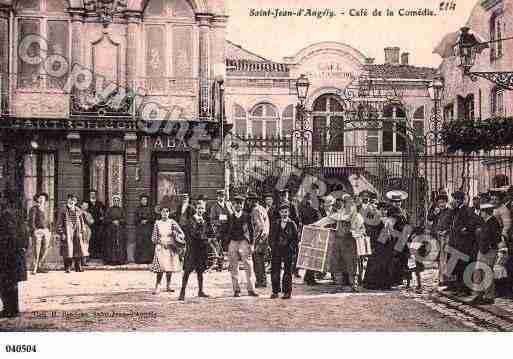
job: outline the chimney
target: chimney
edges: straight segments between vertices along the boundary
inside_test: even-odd
[[[398,65],[399,63],[400,48],[398,47],[388,47],[384,49],[385,53],[385,64]]]
[[[403,52],[401,55],[401,65],[409,65],[409,53],[407,52]]]

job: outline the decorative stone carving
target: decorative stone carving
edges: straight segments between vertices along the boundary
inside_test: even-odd
[[[96,13],[104,27],[106,27],[112,23],[115,15],[124,12],[127,8],[127,0],[84,0],[84,6],[88,12]]]

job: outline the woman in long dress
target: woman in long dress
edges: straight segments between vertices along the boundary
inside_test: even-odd
[[[124,210],[121,206],[121,198],[118,194],[113,197],[113,206],[108,209],[106,213],[105,220],[106,227],[105,230],[105,245],[104,259],[107,264],[118,265],[126,264],[127,260],[127,250],[126,225],[126,215]]]
[[[154,225],[154,210],[149,206],[147,194],[140,197],[140,204],[135,213],[136,235],[135,262],[139,264],[147,264],[151,263],[154,256],[154,245],[151,240],[152,232]]]
[[[166,292],[172,292],[171,283],[172,273],[182,271],[182,265],[179,254],[180,250],[185,244],[185,235],[177,222],[170,218],[170,205],[165,203],[160,204],[161,215],[161,219],[156,221],[153,228],[152,241],[155,246],[153,262],[150,267],[152,272],[156,273],[156,282],[153,294],[157,294],[164,274],[166,272]]]

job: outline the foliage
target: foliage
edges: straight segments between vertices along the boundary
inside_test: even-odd
[[[453,153],[460,150],[465,153],[479,152],[480,150],[489,151],[501,146],[513,145],[513,117],[495,117],[483,121],[479,120],[458,120],[445,123],[441,132],[443,141],[447,148],[448,152]]]

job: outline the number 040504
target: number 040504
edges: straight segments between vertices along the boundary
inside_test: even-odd
[[[24,353],[37,352],[37,348],[36,345],[6,345],[5,347],[5,351],[9,353]]]

